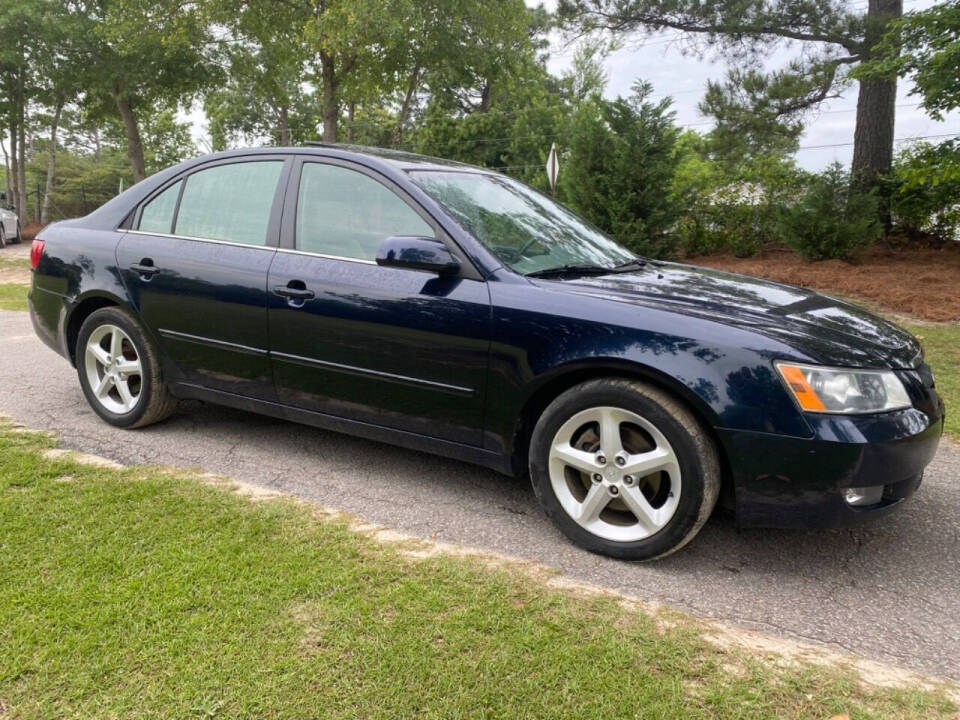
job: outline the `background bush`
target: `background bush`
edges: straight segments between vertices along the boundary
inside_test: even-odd
[[[922,143],[906,149],[897,157],[888,182],[892,215],[896,226],[906,232],[909,236],[926,235],[941,241],[960,239],[960,142],[952,140],[938,145]]]
[[[795,205],[782,208],[779,213],[778,226],[780,235],[785,242],[805,258],[815,260],[834,258],[846,259],[858,251],[863,249],[879,238],[883,230],[878,218],[878,201],[875,195],[860,193],[852,187],[849,175],[839,163],[835,163],[822,173],[811,176],[805,192]]]

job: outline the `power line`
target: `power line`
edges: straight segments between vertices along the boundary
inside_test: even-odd
[[[960,133],[946,133],[939,134],[916,136],[901,138],[897,138],[893,141],[898,143],[915,140],[940,138],[951,137],[960,137]],[[495,166],[490,169],[501,170],[499,171],[510,170],[543,169],[543,164],[527,164],[525,165]],[[846,142],[844,143],[827,144],[803,146],[798,147],[796,151],[806,150],[832,148],[852,146],[854,142]]]
[[[525,135],[510,135],[501,137],[462,139],[459,144],[485,145],[490,145],[524,140],[537,139],[552,140],[563,136],[563,133],[536,133]],[[692,129],[714,124],[713,120],[676,125],[681,129]],[[856,112],[856,108],[825,111],[819,113],[822,115],[848,113]],[[922,103],[913,103],[894,106],[899,109],[919,107]],[[415,145],[409,142],[398,145],[398,149],[414,149]]]

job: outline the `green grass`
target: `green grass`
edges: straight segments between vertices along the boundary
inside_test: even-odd
[[[30,286],[19,284],[0,284],[0,310],[4,310],[27,311],[27,293]]]
[[[650,618],[613,603],[548,589],[525,573],[493,570],[475,560],[446,558],[415,561],[289,501],[252,502],[223,489],[155,469],[105,470],[41,456],[50,439],[0,428],[0,714],[8,718],[423,718],[628,717],[661,718],[827,718],[846,711],[853,718],[940,718],[956,710],[943,695],[915,690],[865,690],[845,668],[780,668],[764,657],[721,651],[704,642],[692,619],[663,630]]]
[[[943,399],[947,407],[946,430],[960,440],[960,323],[949,325],[910,325],[906,326],[923,344],[926,354],[926,360],[934,370],[937,390]]]

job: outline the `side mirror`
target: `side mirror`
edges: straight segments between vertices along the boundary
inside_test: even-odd
[[[461,265],[459,260],[454,256],[443,242],[434,238],[411,236],[392,236],[385,239],[378,250],[376,261],[377,265],[421,270],[434,272],[440,275],[450,275],[458,272]]]

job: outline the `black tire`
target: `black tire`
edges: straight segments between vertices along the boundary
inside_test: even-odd
[[[3,229],[2,225],[0,225],[0,248],[5,248],[7,244],[5,235],[5,231]]]
[[[115,427],[128,428],[138,428],[156,423],[169,417],[177,408],[177,400],[170,393],[161,373],[161,368],[156,348],[144,333],[133,315],[118,307],[107,307],[95,311],[85,319],[79,331],[75,353],[78,375],[83,392],[92,409],[104,420]],[[133,410],[122,414],[110,411],[98,400],[88,378],[85,362],[85,349],[92,333],[105,324],[119,327],[130,339],[141,364],[139,400]]]
[[[22,242],[22,229],[18,220],[16,228],[16,234],[13,242],[18,244]]]
[[[717,450],[712,440],[689,410],[668,393],[638,381],[614,378],[589,381],[574,387],[557,397],[542,414],[532,434],[529,455],[529,471],[536,496],[547,515],[564,534],[576,544],[594,553],[627,560],[650,560],[663,557],[680,549],[694,537],[709,517],[716,504],[721,484],[721,471]],[[657,531],[643,539],[625,542],[612,540],[596,535],[576,522],[564,508],[557,496],[550,478],[549,461],[553,441],[562,426],[577,413],[606,406],[618,408],[634,413],[652,424],[667,440],[674,450],[680,472],[681,490],[673,516]]]

